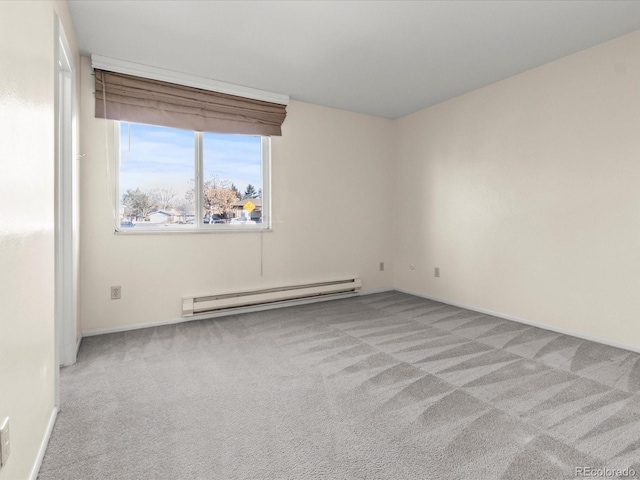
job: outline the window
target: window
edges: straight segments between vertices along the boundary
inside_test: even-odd
[[[260,230],[269,228],[269,166],[270,138],[260,136],[210,133],[116,121],[119,158],[117,209],[118,214],[117,231],[129,233],[147,232],[226,231]]]

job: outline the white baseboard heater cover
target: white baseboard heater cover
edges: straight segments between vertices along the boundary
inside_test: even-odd
[[[361,289],[361,282],[359,278],[345,280],[324,282],[309,284],[230,293],[195,297],[183,297],[183,317],[188,317],[197,314],[220,311],[265,304],[336,294],[340,293],[357,292]]]

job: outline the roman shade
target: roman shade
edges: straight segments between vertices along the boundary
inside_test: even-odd
[[[95,69],[95,117],[101,118],[207,132],[274,136],[281,136],[281,126],[286,116],[286,105],[221,93],[168,82],[108,71]]]

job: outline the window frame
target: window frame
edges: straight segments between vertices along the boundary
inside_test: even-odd
[[[194,192],[195,196],[194,215],[194,224],[187,226],[183,224],[174,226],[167,225],[160,228],[142,228],[138,230],[134,228],[124,228],[120,226],[120,214],[122,197],[120,185],[121,149],[120,127],[122,123],[137,123],[129,122],[113,121],[115,171],[113,177],[114,198],[112,204],[114,208],[114,222],[115,234],[122,235],[192,234],[259,232],[272,231],[271,198],[271,137],[258,135],[238,135],[247,136],[258,136],[261,140],[261,156],[262,202],[261,223],[249,224],[205,224],[203,219],[204,151],[204,132],[192,131],[194,135]]]

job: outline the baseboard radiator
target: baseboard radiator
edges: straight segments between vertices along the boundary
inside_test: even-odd
[[[357,293],[361,288],[361,280],[357,278],[343,280],[265,289],[204,296],[183,298],[183,317],[213,312],[232,310],[245,307],[250,307],[262,305],[270,305],[276,303],[309,298],[333,295],[344,293]]]

